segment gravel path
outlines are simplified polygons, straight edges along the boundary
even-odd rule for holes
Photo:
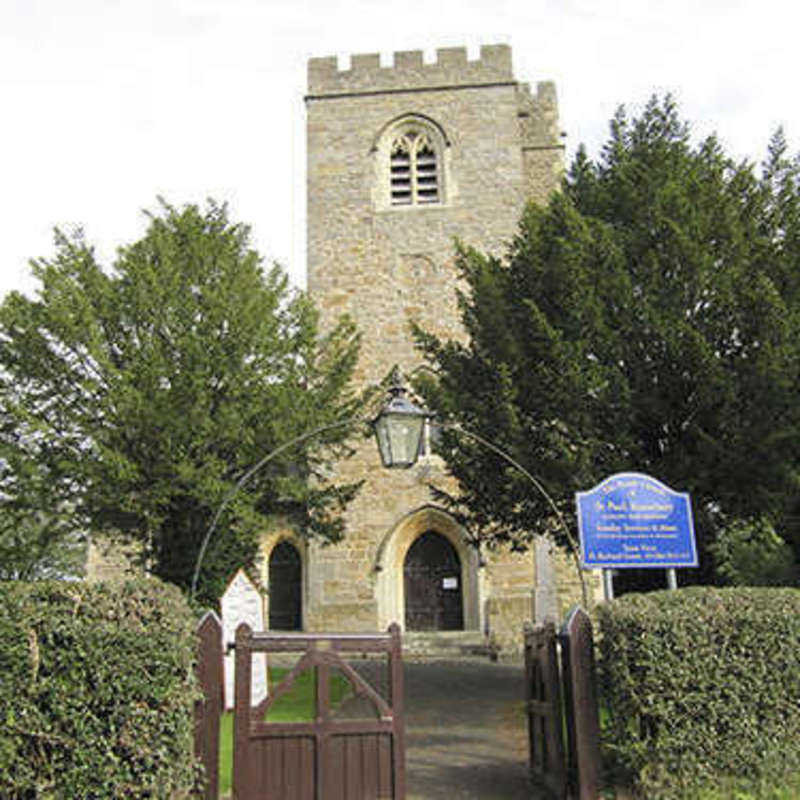
[[[407,800],[535,800],[543,796],[532,789],[528,779],[527,735],[523,709],[524,687],[522,666],[492,663],[487,660],[405,662]]]

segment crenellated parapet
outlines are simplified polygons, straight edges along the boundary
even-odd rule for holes
[[[559,122],[557,97],[555,84],[550,81],[536,83],[536,94],[532,93],[530,85],[526,83],[519,84],[518,91],[520,135],[523,148],[543,148],[561,145],[561,134]]]
[[[466,47],[441,48],[436,51],[437,57],[434,63],[424,63],[422,50],[394,52],[392,66],[381,67],[379,54],[361,54],[352,56],[350,70],[339,70],[336,56],[310,59],[308,65],[308,92],[310,97],[368,92],[402,91],[444,87],[479,86],[513,82],[510,45],[481,45],[479,59],[468,60]]]

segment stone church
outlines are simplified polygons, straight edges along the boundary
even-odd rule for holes
[[[420,362],[409,333],[410,319],[443,337],[461,336],[455,301],[454,239],[501,256],[515,231],[526,200],[544,200],[558,185],[564,164],[555,85],[541,82],[534,88],[515,79],[508,45],[482,46],[478,60],[468,60],[465,48],[439,49],[435,63],[424,63],[422,51],[395,52],[392,66],[381,66],[378,54],[352,56],[350,69],[340,70],[335,57],[311,59],[308,65],[307,134],[308,286],[326,327],[346,311],[364,334],[357,381],[378,383],[396,363],[407,374]],[[263,579],[271,626],[350,631],[384,629],[395,619],[408,631],[456,631],[455,640],[484,641],[490,636],[505,649],[517,649],[524,621],[558,616],[580,596],[573,564],[550,552],[547,542],[538,542],[527,554],[475,550],[455,520],[432,502],[429,483],[453,489],[440,458],[426,453],[410,470],[383,470],[374,442],[364,442],[354,457],[339,466],[341,479],[367,481],[348,511],[345,542],[334,546],[308,545],[290,531],[273,532],[263,540]]]
[[[543,201],[558,186],[564,163],[555,86],[547,81],[532,87],[515,79],[508,45],[482,46],[479,59],[469,60],[465,48],[438,49],[435,63],[425,63],[421,51],[395,52],[392,66],[381,66],[378,54],[352,56],[350,69],[339,69],[336,57],[310,59],[308,66],[307,109],[307,207],[308,289],[320,311],[323,329],[348,312],[364,335],[356,379],[366,385],[380,382],[395,364],[406,374],[421,362],[408,332],[411,319],[442,337],[462,337],[455,299],[454,240],[502,256],[528,199]],[[361,443],[354,457],[338,465],[340,480],[366,482],[346,514],[346,535],[342,544],[322,546],[284,528],[264,533],[260,579],[265,592],[265,612],[272,629],[351,631],[380,631],[396,620],[405,629],[408,646],[432,630],[466,647],[492,641],[506,651],[520,649],[523,622],[558,617],[581,596],[574,565],[539,541],[525,554],[474,548],[456,521],[432,501],[429,483],[454,491],[441,459],[427,452],[408,470],[384,470],[374,442]]]

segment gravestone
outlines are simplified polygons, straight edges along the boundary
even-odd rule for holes
[[[242,569],[239,569],[221,597],[223,640],[225,647],[234,642],[237,627],[244,622],[248,624],[254,632],[265,631],[263,603],[261,594]],[[255,706],[267,697],[267,661],[265,652],[253,654],[251,696],[251,705]],[[225,655],[224,664],[225,709],[230,710],[234,705],[234,681],[235,655],[232,650]]]

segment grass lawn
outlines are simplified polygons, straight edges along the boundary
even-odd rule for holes
[[[315,695],[314,675],[312,670],[307,670],[297,677],[291,690],[277,701],[266,717],[267,721],[276,722],[288,722],[307,721],[313,718]],[[232,782],[233,718],[233,712],[224,712],[221,718],[220,739],[219,788],[221,797],[230,793]],[[333,671],[330,682],[331,707],[337,706],[350,692],[350,683],[341,675]],[[272,691],[289,671],[283,668],[269,667],[269,684]]]

